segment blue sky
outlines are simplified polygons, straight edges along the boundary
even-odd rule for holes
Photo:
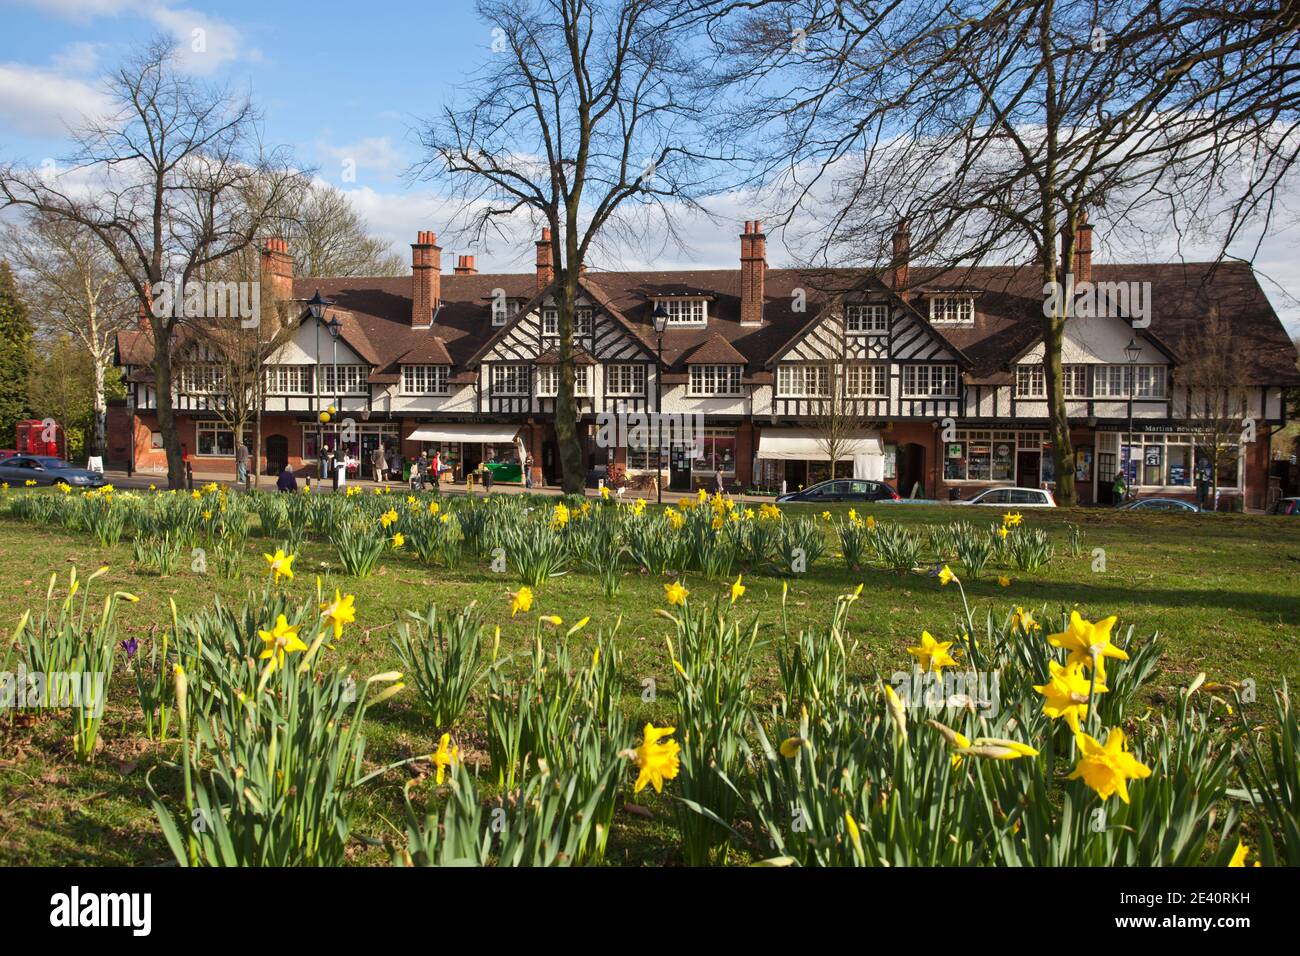
[[[433,117],[490,53],[491,29],[477,19],[472,0],[362,3],[283,0],[0,0],[0,159],[37,163],[66,154],[65,125],[98,100],[97,76],[135,46],[160,33],[175,36],[184,52],[184,67],[202,77],[249,88],[265,114],[267,141],[290,145],[301,163],[318,168],[320,177],[346,192],[373,232],[403,251],[421,228],[443,232],[450,207],[425,184],[408,182],[403,173],[418,156],[412,133],[422,117]],[[724,221],[686,229],[691,247],[641,261],[633,249],[614,267],[736,267],[741,221],[763,215],[734,195],[711,204]],[[1292,223],[1266,242],[1255,263],[1266,291],[1293,334],[1300,334],[1300,225]],[[475,250],[445,239],[444,255],[473,251],[485,272],[531,269],[532,245],[523,240]],[[1098,260],[1179,258],[1177,250],[1133,250],[1098,230]],[[779,266],[788,258],[771,236],[768,260]],[[204,51],[192,52],[195,30],[203,30]],[[344,179],[345,164],[355,164],[355,180]],[[1244,243],[1232,252],[1249,257],[1251,248]],[[1183,258],[1198,258],[1196,249],[1182,248]]]

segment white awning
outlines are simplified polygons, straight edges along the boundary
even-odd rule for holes
[[[757,459],[831,461],[825,434],[812,429],[786,428],[765,428],[760,432]],[[842,438],[835,443],[838,456],[841,460],[853,462],[853,477],[857,479],[884,480],[884,452],[883,443],[877,434],[865,433],[859,436]]]
[[[413,441],[436,442],[464,442],[497,444],[513,442],[520,429],[520,425],[485,424],[475,423],[435,424],[418,426],[408,437]]]
[[[772,429],[764,428],[760,433],[757,457],[761,459],[831,461],[826,437],[812,429],[784,428]],[[846,437],[836,442],[840,458],[846,460],[862,455],[883,455],[883,445],[878,435],[864,434],[853,438]]]

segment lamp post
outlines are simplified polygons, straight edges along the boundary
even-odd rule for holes
[[[662,430],[662,384],[663,362],[663,336],[666,329],[668,313],[660,303],[652,313],[653,324],[657,338],[657,364],[655,377],[656,387],[656,401],[655,412],[656,416],[657,488],[657,503],[662,504],[662,459],[663,455]]]
[[[330,407],[333,418],[337,418],[341,413],[341,397],[338,376],[337,345],[342,324],[335,315],[324,325],[330,334],[332,341],[332,356],[334,400]],[[341,447],[342,431],[340,431],[336,421],[335,462],[336,469],[342,467],[346,477],[346,458]]]
[[[1142,350],[1135,339],[1131,337],[1130,341],[1123,351],[1127,362],[1130,383],[1128,407],[1128,432],[1126,438],[1130,461],[1133,461],[1133,428],[1136,375],[1136,366]],[[1135,460],[1133,466],[1133,486],[1139,485],[1140,470]]]
[[[324,420],[320,404],[321,392],[319,380],[319,325],[327,307],[331,302],[323,297],[318,288],[312,298],[307,303],[310,314],[317,323],[317,349],[316,402],[315,400],[318,426],[317,445],[317,455],[321,462],[319,478],[323,481],[326,477],[323,473],[324,466],[323,462],[324,442],[323,426]]]

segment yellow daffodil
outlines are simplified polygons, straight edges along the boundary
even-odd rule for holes
[[[936,575],[942,585],[947,585],[952,581],[957,579],[956,576],[946,564],[940,568]]]
[[[354,604],[355,596],[350,594],[343,597],[337,587],[334,601],[321,604],[322,616],[328,625],[332,627],[335,641],[341,638],[345,624],[355,622],[356,618],[356,612]]]
[[[555,504],[552,517],[552,528],[555,530],[560,530],[567,526],[570,520],[570,512],[567,506],[563,502]]]
[[[521,586],[518,591],[511,594],[511,616],[512,618],[520,612],[527,613],[531,609],[533,602],[533,591],[527,586]]]
[[[438,502],[434,500],[429,501],[428,511],[431,516],[437,516],[440,511],[440,506]]]
[[[788,759],[794,758],[802,747],[803,741],[801,737],[789,737],[780,744],[779,751],[782,756]]]
[[[634,792],[639,792],[648,784],[652,785],[657,793],[662,792],[663,782],[675,778],[680,769],[679,746],[674,740],[662,741],[676,731],[674,727],[657,728],[651,723],[646,723],[643,732],[643,741],[635,751],[635,761],[640,770],[634,786]]]
[[[392,536],[391,543],[394,550],[400,549],[404,546],[405,540],[404,535],[398,531]]]
[[[459,759],[459,751],[457,746],[450,745],[450,733],[443,733],[440,738],[436,751],[429,756],[436,769],[436,784],[441,785],[444,780],[445,771],[456,763]]]
[[[1011,584],[1011,580],[1008,576],[1004,575],[1000,575],[998,578],[998,583],[1000,587],[1009,587]]]
[[[821,514],[822,519],[826,521],[830,521],[832,519],[832,515],[830,511],[823,511]]]
[[[1095,660],[1099,680],[1105,681],[1104,659],[1109,658],[1127,661],[1130,655],[1111,643],[1111,632],[1117,618],[1113,615],[1094,623],[1084,620],[1077,611],[1072,611],[1069,623],[1065,631],[1047,636],[1049,643],[1054,647],[1066,649],[1069,653],[1067,661],[1091,668]]]
[[[1011,527],[1020,526],[1023,519],[1021,513],[1008,513],[1003,516],[1004,526]]]
[[[544,615],[539,618],[539,620],[553,627],[557,627],[562,626],[563,622],[562,618],[557,615]]]
[[[899,696],[891,685],[885,683],[884,688],[888,714],[898,733],[903,740],[907,740],[907,725],[905,709]]]
[[[607,486],[602,485],[599,490],[600,495],[601,499],[607,501],[610,496],[610,492]]]
[[[283,666],[287,654],[307,650],[307,646],[298,636],[299,626],[288,626],[286,616],[280,613],[272,631],[259,630],[259,635],[266,645],[258,658],[270,661],[268,666],[270,673]]]
[[[957,666],[957,661],[948,653],[953,641],[937,642],[928,631],[922,631],[921,642],[918,646],[907,648],[907,652],[917,658],[922,671],[932,671],[937,674],[946,666]]]
[[[1005,539],[1008,537],[1009,531],[1008,527],[1004,524],[997,529],[997,533],[1000,539]]]
[[[665,597],[670,605],[684,605],[684,604],[690,592],[678,581],[664,585]]]
[[[1039,629],[1040,625],[1033,619],[1032,612],[1026,611],[1021,607],[1017,606],[1016,610],[1012,617],[1012,625],[1014,629],[1018,629],[1027,634],[1035,630]]]
[[[738,575],[736,581],[732,584],[730,589],[731,601],[732,605],[744,594],[746,590],[745,586],[741,582],[741,575]]]
[[[286,555],[283,549],[277,549],[274,555],[268,554],[263,555],[267,562],[275,584],[279,583],[281,576],[291,581],[295,578],[292,569],[292,564],[295,559],[295,555]]]
[[[1087,717],[1090,686],[1096,695],[1108,691],[1099,678],[1093,688],[1089,677],[1083,673],[1081,666],[1077,664],[1062,665],[1055,661],[1049,661],[1050,678],[1046,684],[1034,686],[1034,690],[1044,696],[1043,713],[1053,720],[1064,718],[1074,732],[1079,733],[1080,720]]]
[[[395,509],[390,509],[382,515],[380,519],[383,528],[387,529],[393,524],[397,522],[399,516]]]
[[[1125,804],[1130,802],[1127,786],[1127,780],[1143,779],[1151,775],[1151,769],[1138,761],[1126,748],[1126,738],[1121,728],[1110,728],[1105,745],[1085,733],[1075,733],[1080,753],[1079,763],[1067,779],[1081,779],[1105,801],[1117,793]]]
[[[1228,866],[1230,868],[1245,868],[1247,858],[1249,851],[1249,847],[1239,840]],[[1257,861],[1252,865],[1255,867],[1261,867],[1261,863]]]
[[[865,521],[865,525],[867,529],[873,531],[876,527],[876,521],[873,515],[868,515]]]

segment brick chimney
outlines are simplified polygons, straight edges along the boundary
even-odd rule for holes
[[[1093,228],[1088,221],[1088,216],[1086,210],[1080,213],[1076,228],[1073,272],[1075,283],[1092,282],[1092,250]]]
[[[765,240],[761,220],[745,221],[744,231],[741,235],[741,301],[740,322],[741,326],[758,326],[763,320],[765,277],[767,266],[765,254]]]
[[[416,243],[412,244],[412,310],[411,323],[414,328],[426,328],[432,325],[434,311],[441,301],[440,277],[441,265],[441,248],[436,245],[436,234],[431,231],[419,231]]]
[[[910,232],[906,220],[900,222],[892,237],[892,251],[891,270],[889,278],[891,288],[900,293],[906,289],[909,279],[910,253]]]
[[[478,273],[475,262],[476,257],[463,255],[458,257],[456,266],[454,268],[454,274],[461,275],[473,275]]]
[[[281,237],[272,237],[267,240],[261,254],[262,281],[269,286],[272,297],[278,302],[288,302],[292,297],[292,285],[294,274],[294,262],[288,251],[287,241]]]
[[[536,243],[536,289],[539,293],[554,280],[554,270],[551,243],[551,232],[549,228],[542,228],[541,237]]]

